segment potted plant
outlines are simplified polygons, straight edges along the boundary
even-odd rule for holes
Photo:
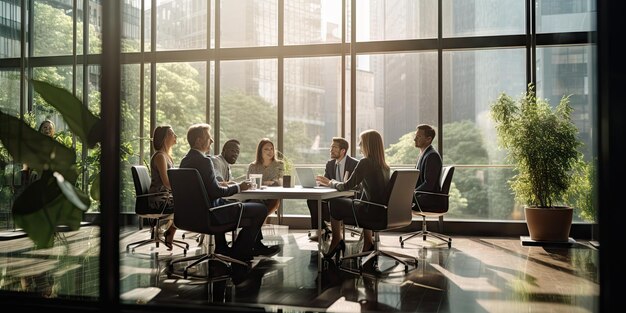
[[[573,212],[572,208],[565,203],[566,195],[575,175],[575,167],[583,156],[577,149],[583,144],[577,137],[578,131],[571,119],[572,108],[569,103],[569,96],[562,97],[558,105],[553,109],[546,99],[537,99],[533,85],[529,83],[527,92],[516,101],[503,92],[491,106],[491,114],[495,122],[497,135],[500,146],[508,150],[507,159],[513,163],[516,174],[510,183],[517,201],[526,205],[525,210],[526,221],[531,241],[568,242]]]

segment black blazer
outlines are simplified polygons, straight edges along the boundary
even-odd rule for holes
[[[441,193],[440,179],[442,168],[442,160],[440,154],[430,145],[424,152],[422,157],[418,161],[416,168],[420,171],[417,183],[416,184],[416,190]],[[441,196],[418,194],[416,194],[419,205],[422,211],[439,212],[447,211],[446,201],[447,199]],[[413,210],[419,210],[416,206]]]
[[[336,160],[332,159],[326,163],[324,176],[329,179],[338,179],[335,174],[335,161]],[[346,159],[344,169],[344,173],[341,173],[345,176],[345,172],[349,172],[351,176],[352,172],[353,173],[356,166],[358,162],[359,161],[354,158],[347,155],[345,157]]]
[[[440,179],[442,168],[442,159],[439,153],[430,145],[424,152],[422,157],[418,161],[416,167],[419,171],[419,176],[416,185],[416,190],[432,192],[441,192]]]
[[[348,180],[342,183],[335,183],[331,186],[341,191],[354,189],[354,188],[361,184],[365,199],[366,200],[377,203],[386,203],[386,189],[390,176],[390,172],[379,167],[370,158],[364,158],[359,160],[355,169]]]
[[[231,185],[227,187],[220,186],[217,181],[212,161],[209,157],[201,153],[197,150],[191,149],[181,161],[180,166],[182,168],[194,168],[198,170],[202,178],[205,188],[210,199],[214,201],[220,198],[233,195],[239,191],[238,185]]]

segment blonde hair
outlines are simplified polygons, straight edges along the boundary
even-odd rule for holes
[[[375,163],[382,168],[386,170],[390,169],[388,165],[385,160],[383,140],[381,134],[375,130],[371,129],[369,130],[363,131],[360,135],[362,145],[362,149],[364,156],[370,159]]]
[[[202,139],[206,138],[207,135],[209,135],[211,127],[209,124],[203,123],[197,123],[199,124],[194,124],[189,127],[187,133],[187,140],[191,148],[200,148],[196,146],[198,139]]]

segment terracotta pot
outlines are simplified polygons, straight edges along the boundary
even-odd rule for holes
[[[526,222],[531,240],[538,241],[567,242],[569,238],[569,234],[573,215],[573,209],[570,207],[555,207],[549,208],[527,207],[525,209]]]

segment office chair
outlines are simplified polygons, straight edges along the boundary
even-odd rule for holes
[[[412,263],[417,267],[418,262],[415,257],[390,251],[380,250],[379,245],[380,239],[379,232],[391,230],[408,226],[411,222],[412,218],[412,202],[414,190],[419,174],[418,169],[397,169],[392,175],[387,188],[387,202],[382,204],[367,201],[359,199],[352,199],[352,207],[357,226],[358,227],[372,230],[374,234],[374,250],[359,253],[341,258],[341,265],[348,259],[357,259],[361,261],[356,264],[362,274],[362,266],[374,257],[383,256],[391,258],[404,265],[406,273],[408,270],[408,264]],[[360,216],[356,204],[369,204],[369,212],[378,209],[382,214],[373,214],[377,217],[372,219],[367,216]]]
[[[401,247],[404,247],[404,242],[414,237],[422,235],[424,242],[427,236],[431,236],[441,240],[448,245],[450,249],[452,238],[445,235],[429,231],[427,228],[426,217],[435,217],[439,218],[448,213],[449,205],[449,192],[455,168],[454,166],[442,167],[442,171],[440,179],[441,193],[437,193],[421,191],[415,191],[415,201],[418,211],[413,211],[414,215],[422,217],[422,229],[416,232],[405,234],[399,237]],[[435,207],[420,207],[417,197],[419,195],[428,195],[440,199]]]
[[[149,197],[168,194],[164,192],[158,193],[148,193],[151,181],[147,167],[140,165],[133,165],[131,168],[136,195],[135,208],[135,213],[140,217],[140,224],[142,223],[142,219],[148,219],[151,226],[151,235],[150,239],[142,240],[128,244],[126,248],[127,252],[130,251],[134,252],[136,248],[153,243],[155,243],[158,249],[160,243],[166,244],[160,230],[160,225],[164,222],[172,219],[172,214],[165,214],[162,212],[155,212],[153,209],[149,208],[148,201]],[[174,240],[172,244],[182,248],[185,255],[189,247],[189,246],[185,241]],[[134,246],[131,251],[130,248],[131,246]]]
[[[169,265],[171,271],[175,263],[194,261],[183,269],[183,277],[187,279],[189,269],[204,261],[208,262],[212,260],[223,263],[229,267],[232,262],[248,267],[249,263],[214,252],[214,235],[234,231],[239,228],[243,207],[243,202],[234,202],[219,206],[213,206],[213,202],[208,197],[202,178],[197,170],[192,168],[177,168],[168,170],[168,175],[177,209],[174,215],[174,223],[180,229],[197,233],[208,236],[208,247],[207,252],[201,255],[172,260]],[[224,213],[233,217],[234,222],[220,222],[219,216]]]

